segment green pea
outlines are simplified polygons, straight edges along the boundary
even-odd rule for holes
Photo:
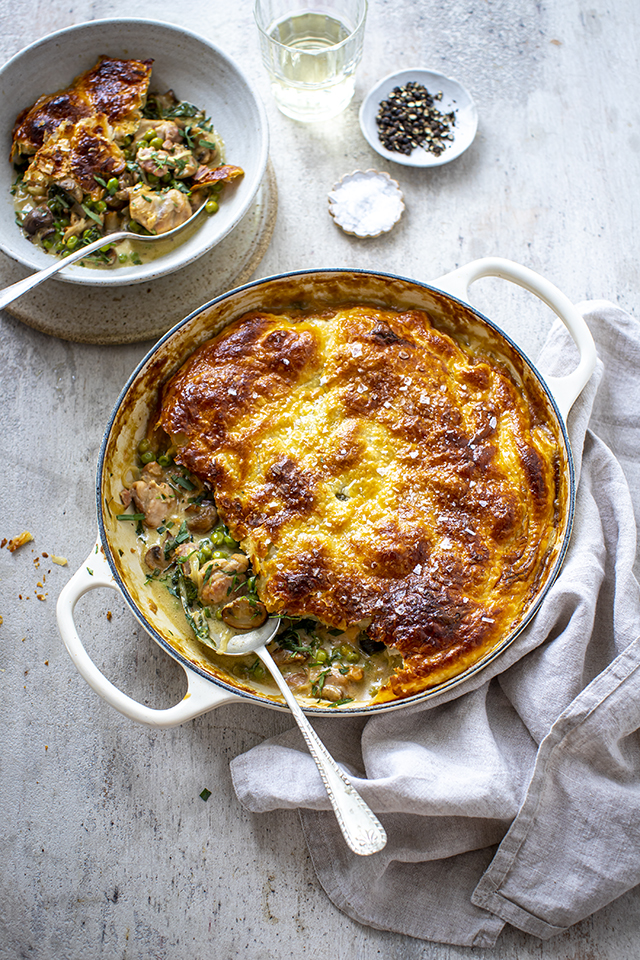
[[[137,449],[138,453],[142,454],[148,452],[151,447],[151,441],[147,438],[143,438],[139,443]]]
[[[212,558],[212,550],[210,544],[205,544],[200,547],[199,556],[200,562],[205,562]]]
[[[265,668],[259,663],[254,666],[253,671],[253,675],[256,680],[262,680],[265,675]]]
[[[143,453],[140,458],[143,464],[147,464],[155,460],[155,456],[152,451],[148,451]]]
[[[98,200],[95,204],[94,203],[95,209],[98,213],[102,213],[106,211],[107,207],[106,202],[102,200]]]
[[[150,172],[147,176],[148,183],[151,185],[155,185],[159,182],[159,178],[151,173]]]
[[[106,188],[112,197],[117,192],[119,185],[118,179],[116,177],[112,177],[107,181]]]
[[[224,551],[220,550],[213,550],[211,554],[211,559],[222,559],[227,558],[228,554]]]
[[[70,236],[65,242],[66,246],[69,250],[73,250],[77,246],[78,242],[78,236]]]
[[[315,657],[316,663],[323,663],[327,661],[329,656],[326,650],[321,648],[316,651]]]
[[[223,190],[224,186],[224,185],[223,181],[218,181],[218,182],[214,184],[211,188],[211,192],[214,194],[218,194]]]
[[[163,140],[159,137],[155,137],[149,141],[150,148],[158,149],[162,148],[163,144]]]
[[[147,130],[143,136],[143,139],[148,142],[148,141],[152,140],[156,137],[156,133],[154,128],[149,128],[151,129]]]
[[[214,530],[211,536],[212,544],[219,545],[223,543],[224,537],[223,529],[219,528]]]
[[[215,199],[211,199],[206,202],[205,208],[207,213],[211,215],[216,213],[219,209],[219,205]]]
[[[120,263],[126,263],[128,260],[128,255],[124,253],[120,253],[118,256],[118,259]]]
[[[357,663],[360,659],[360,655],[358,651],[352,646],[348,644],[343,644],[339,649],[339,651],[344,660],[350,663]]]
[[[172,458],[164,454],[157,457],[157,461],[160,466],[164,467],[168,467],[172,462]]]
[[[223,543],[228,546],[235,547],[237,546],[237,541],[231,536],[227,534],[223,536]]]

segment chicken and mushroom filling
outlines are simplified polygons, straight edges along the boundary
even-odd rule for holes
[[[275,685],[254,653],[243,657],[224,656],[224,634],[260,626],[268,619],[268,611],[259,599],[252,565],[218,514],[212,488],[173,460],[173,449],[146,437],[140,444],[128,475],[130,480],[120,495],[125,511],[118,515],[118,521],[135,523],[140,559],[147,577],[146,582],[160,602],[177,605],[204,652],[221,670],[247,684]],[[345,630],[333,629],[313,619],[284,618],[269,649],[285,680],[295,694],[327,706],[342,706],[358,701],[369,701],[399,666],[400,658],[380,642],[372,641],[357,624]]]
[[[133,124],[135,129],[125,135],[101,113],[75,121],[62,119],[33,155],[33,145],[20,141],[14,130],[13,160],[17,175],[12,188],[17,222],[29,240],[49,253],[61,258],[103,237],[106,244],[83,259],[80,264],[94,268],[141,264],[158,254],[153,245],[134,244],[136,236],[154,236],[164,234],[183,224],[203,205],[210,216],[218,211],[224,185],[243,175],[242,168],[224,164],[223,142],[203,110],[191,103],[178,100],[172,91],[162,94],[149,94]],[[111,242],[110,236],[125,230],[132,238]]]

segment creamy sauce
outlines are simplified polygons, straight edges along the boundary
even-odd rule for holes
[[[169,455],[148,450],[148,441],[142,443],[147,464],[140,463],[140,454],[127,473],[122,500],[130,508],[119,515],[120,522],[136,524],[136,547],[141,565],[147,572],[146,588],[152,595],[155,603],[174,621],[181,617],[185,630],[194,633],[203,656],[234,681],[264,686],[275,696],[276,686],[255,654],[238,657],[224,656],[225,645],[237,631],[225,621],[229,607],[241,597],[249,612],[248,628],[252,627],[251,616],[267,618],[259,598],[255,575],[245,554],[219,518],[212,504],[212,493],[196,476],[172,462]],[[356,703],[369,703],[403,660],[381,644],[372,643],[358,624],[344,630],[332,629],[311,618],[283,619],[280,631],[268,647],[286,681],[297,696],[321,705],[338,707]]]

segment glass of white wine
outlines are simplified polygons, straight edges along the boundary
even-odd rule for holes
[[[361,59],[367,6],[367,0],[288,0],[255,0],[254,14],[260,35],[262,58],[271,80],[272,93],[281,112],[296,120],[306,122],[327,120],[343,111],[352,99],[355,88],[355,73]]]

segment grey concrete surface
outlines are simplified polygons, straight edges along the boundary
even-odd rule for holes
[[[74,344],[40,334],[6,313],[0,316],[0,444],[3,475],[0,487],[0,540],[29,529],[35,540],[14,554],[0,548],[0,810],[0,959],[46,960],[206,960],[289,958],[327,959],[460,960],[479,955],[498,960],[632,960],[640,943],[640,892],[635,889],[556,939],[544,943],[508,927],[493,950],[454,948],[363,927],[336,911],[316,880],[295,814],[252,816],[241,809],[232,790],[228,767],[231,758],[291,724],[287,716],[247,706],[226,706],[178,728],[159,732],[134,724],[105,705],[78,676],[57,634],[54,603],[62,586],[83,562],[95,540],[94,476],[99,443],[120,388],[150,343],[108,348]],[[555,283],[574,301],[605,297],[638,314],[640,201],[639,52],[640,8],[634,0],[551,0],[544,4],[509,0],[372,0],[355,100],[337,120],[303,127],[277,113],[262,69],[249,1],[140,0],[134,12],[125,0],[28,0],[18,5],[0,0],[2,61],[49,31],[88,19],[136,13],[186,25],[215,41],[242,65],[263,93],[271,128],[271,155],[280,194],[274,237],[255,277],[300,268],[343,266],[381,269],[427,281],[480,256],[496,254],[528,265]],[[356,115],[364,94],[378,79],[400,66],[424,65],[462,80],[477,101],[480,121],[477,138],[467,153],[450,165],[427,171],[400,167],[378,158],[361,136]],[[170,705],[183,695],[183,672],[144,634],[116,596],[94,595],[77,607],[80,631],[97,663],[122,689],[152,706]],[[327,192],[342,174],[372,167],[392,173],[405,193],[406,213],[392,233],[372,241],[342,235],[326,211]],[[551,322],[550,314],[528,295],[497,281],[480,281],[473,302],[499,322],[534,356]],[[68,566],[54,565],[50,555],[65,556]],[[198,796],[205,786],[213,793],[206,804]]]

